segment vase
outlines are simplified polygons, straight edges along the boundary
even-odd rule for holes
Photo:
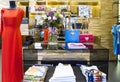
[[[49,27],[49,37],[48,41],[49,47],[47,48],[52,49],[57,49],[57,42],[58,44],[57,35],[58,35],[57,28],[55,27]]]

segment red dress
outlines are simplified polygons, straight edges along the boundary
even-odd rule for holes
[[[22,54],[22,39],[21,35],[20,28],[19,29],[24,13],[24,11],[22,9],[18,8],[19,9],[12,10],[6,9],[2,9],[1,12],[1,27],[2,43],[2,82],[22,82],[23,76],[23,69]]]

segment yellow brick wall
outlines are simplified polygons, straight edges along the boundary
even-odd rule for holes
[[[94,34],[95,35],[100,36],[101,37],[101,41],[100,41],[102,46],[103,46],[109,49],[109,60],[116,60],[117,58],[118,57],[114,55],[113,50],[113,36],[111,32],[112,26],[114,24],[118,21],[117,20],[116,18],[112,18],[112,3],[116,1],[117,0],[100,0],[101,7],[100,14],[100,18],[90,19],[89,28],[89,32]],[[115,13],[117,14],[118,13],[117,8],[118,7],[114,8]]]

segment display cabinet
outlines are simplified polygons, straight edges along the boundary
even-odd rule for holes
[[[24,17],[27,18],[28,18],[28,26],[27,26],[23,28],[22,33],[24,29],[25,33],[26,31],[26,35],[24,32],[23,35],[23,42],[27,41],[27,37],[33,36],[32,37],[34,38],[34,42],[39,42],[44,40],[40,39],[41,30],[40,29],[36,29],[35,26],[35,25],[39,26],[41,24],[36,23],[36,20],[40,20],[38,19],[43,15],[44,15],[52,9],[50,8],[55,8],[59,11],[63,11],[64,13],[64,23],[65,21],[67,25],[63,24],[64,28],[63,32],[66,29],[71,29],[71,27],[75,28],[74,27],[71,21],[75,20],[74,23],[86,23],[89,25],[89,21],[94,18],[100,18],[100,14],[101,6],[100,0],[69,0],[63,1],[65,0],[58,0],[60,1],[56,0],[19,0],[17,1],[18,7],[24,8],[23,9],[25,10],[25,14]],[[88,11],[89,17],[80,16],[82,15],[79,13],[84,13],[82,12],[81,12],[80,8],[80,6],[83,10],[85,5],[86,6],[89,8],[89,13]],[[64,41],[64,36],[62,36],[57,39]],[[83,31],[85,30],[82,30],[80,28],[81,32],[81,33],[85,33]],[[88,25],[87,29],[89,27]],[[73,24],[75,25],[77,24]],[[25,8],[26,7],[28,8]]]
[[[59,45],[59,48],[55,50],[50,50],[52,49],[45,48],[45,45],[42,46],[46,49],[37,49],[33,46],[35,45],[27,46],[29,47],[24,47],[23,51],[24,55],[23,56],[24,60],[24,64],[25,70],[29,68],[30,66],[35,65],[46,64],[51,65],[48,70],[47,75],[44,82],[48,82],[48,81],[54,72],[54,66],[58,65],[58,63],[69,64],[71,64],[74,69],[74,65],[76,69],[77,67],[77,69],[74,70],[74,74],[75,72],[76,76],[80,77],[82,75],[79,71],[80,71],[80,68],[76,65],[86,65],[90,66],[92,65],[96,65],[99,69],[100,70],[108,75],[108,67],[109,53],[109,49],[107,49],[103,47],[93,44],[93,48],[85,49],[77,49],[79,50],[75,49],[65,50],[64,48]],[[77,78],[77,81],[82,81],[84,82],[85,80],[86,79]],[[76,72],[75,70],[76,70],[77,70]]]
[[[100,11],[101,7],[100,0],[69,0],[65,1],[61,0],[30,0],[28,1],[19,1],[18,3],[18,7],[25,8],[25,14],[24,18],[28,18],[28,27],[24,27],[23,30],[26,28],[28,29],[28,34],[26,35],[22,35],[23,37],[23,48],[24,60],[33,60],[37,61],[38,64],[40,60],[40,63],[48,63],[51,61],[56,62],[56,59],[58,62],[65,61],[102,61],[106,60],[105,61],[109,60],[109,50],[97,44],[97,47],[94,41],[92,44],[87,43],[88,47],[87,45],[88,48],[84,49],[70,50],[64,48],[66,47],[62,46],[66,44],[65,43],[64,31],[71,28],[71,26],[73,27],[70,19],[75,20],[73,19],[78,20],[73,22],[78,23],[84,23],[84,22],[88,24],[87,29],[89,28],[89,21],[92,19],[96,18],[100,18]],[[65,28],[60,31],[62,31],[62,35],[57,35],[58,37],[58,43],[53,45],[58,47],[54,49],[47,41],[44,41],[44,37],[41,38],[42,30],[47,28],[40,26],[36,21],[39,18],[43,15],[50,11],[51,8],[55,8],[59,11],[63,11],[65,15],[64,18],[67,18],[68,22],[67,23],[68,25],[66,29],[66,25],[62,27]],[[86,7],[89,8],[89,16],[83,17],[80,16],[79,12],[80,6]],[[37,43],[40,45],[36,48],[35,44]],[[84,28],[77,28],[78,29],[81,31]],[[86,33],[82,32],[80,33],[83,34],[88,34],[89,32]],[[76,26],[75,28],[76,30]],[[92,47],[89,47],[90,46]],[[92,49],[89,49],[90,48]],[[100,52],[102,53],[99,53]]]
[[[47,47],[44,42],[43,44],[42,42],[42,47],[41,49],[35,48],[35,45],[31,45],[26,47],[23,47],[24,56],[25,60],[37,60],[42,62],[45,61],[49,61],[48,63],[50,63],[50,60],[53,61],[108,61],[109,59],[109,49],[103,47],[99,45],[94,44],[88,45],[90,44],[84,44],[88,46],[87,47],[86,49],[65,49],[63,45],[63,44],[56,45],[58,46],[58,49],[54,49],[48,48]]]

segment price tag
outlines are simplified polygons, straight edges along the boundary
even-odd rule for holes
[[[42,49],[41,44],[42,43],[34,43],[35,50],[36,49]]]

